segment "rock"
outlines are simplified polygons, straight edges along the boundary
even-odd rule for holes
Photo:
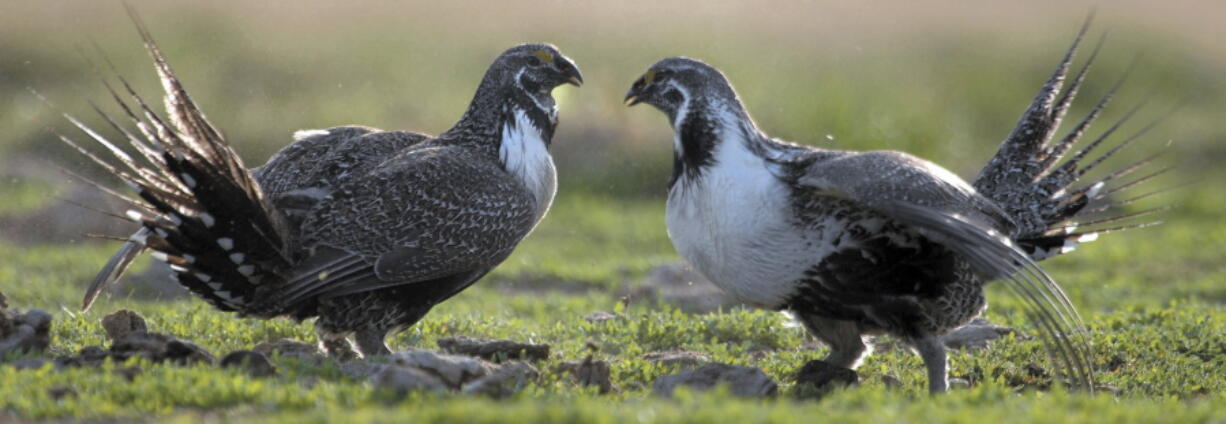
[[[220,363],[221,367],[235,367],[243,369],[250,375],[256,377],[261,377],[272,376],[278,374],[276,368],[265,354],[256,351],[248,350],[238,350],[230,353],[223,357]]]
[[[669,351],[651,352],[644,354],[639,358],[662,365],[671,366],[675,365],[684,368],[692,368],[710,361],[709,356],[697,352],[682,350]]]
[[[18,370],[23,370],[27,369],[36,370],[41,369],[49,364],[54,364],[54,361],[44,358],[30,358],[26,359],[20,360],[8,364]]]
[[[710,363],[699,368],[661,377],[654,384],[652,390],[656,396],[670,397],[678,386],[686,386],[693,390],[706,391],[721,385],[728,385],[732,394],[743,397],[773,397],[778,391],[778,385],[766,375],[761,369],[717,363]]]
[[[145,319],[135,312],[127,309],[122,309],[107,315],[102,318],[101,323],[107,335],[109,340],[114,341],[123,339],[134,332],[147,332],[148,328]]]
[[[46,351],[50,344],[50,332],[52,317],[49,313],[38,309],[32,309],[23,313],[15,309],[9,309],[5,299],[3,307],[0,307],[0,357],[13,352],[21,352],[26,353]]]
[[[410,391],[423,390],[443,392],[448,391],[449,387],[436,376],[420,369],[412,367],[392,366],[384,366],[369,378],[376,387],[394,390],[400,397]]]
[[[7,299],[3,292],[0,292],[0,310],[8,308]]]
[[[584,317],[585,320],[592,323],[597,323],[610,321],[619,318],[619,316],[608,312],[601,311],[597,311],[589,314]]]
[[[520,391],[531,381],[541,376],[538,370],[529,363],[521,361],[511,361],[503,364],[489,374],[466,383],[461,387],[461,392],[467,394],[476,394],[500,398],[508,397]]]
[[[355,379],[367,379],[382,371],[387,365],[358,360],[359,361],[349,361],[340,363],[339,370],[344,374]]]
[[[458,389],[465,383],[488,374],[496,368],[493,364],[467,356],[441,354],[424,350],[413,349],[394,353],[390,356],[393,365],[414,367],[433,374],[438,377],[450,387]]]
[[[796,397],[806,399],[819,399],[836,389],[856,385],[859,381],[859,375],[853,370],[832,365],[820,360],[813,360],[805,364],[795,375],[796,386],[794,390]]]
[[[318,344],[314,344],[290,339],[280,339],[273,342],[262,342],[256,345],[252,350],[268,356],[278,355],[284,358],[292,358],[312,361],[316,363],[320,362],[326,358],[323,351],[319,348]]]
[[[671,304],[683,311],[691,313],[706,313],[743,304],[722,291],[707,279],[687,265],[680,262],[675,262],[658,266],[650,271],[633,297],[654,297]]]
[[[487,340],[464,337],[438,339],[438,346],[447,353],[474,356],[493,361],[501,361],[511,359],[542,360],[548,359],[550,351],[550,345],[525,344],[508,340]]]
[[[189,365],[197,363],[203,363],[211,365],[217,362],[216,357],[202,347],[194,343],[179,339],[174,339],[166,344],[167,349],[165,353],[164,359],[169,360],[181,365]]]
[[[101,365],[111,354],[100,346],[88,346],[83,348],[74,356],[64,356],[56,358],[57,367],[67,367],[96,366]]]
[[[197,363],[216,364],[216,357],[202,347],[189,341],[179,339],[165,334],[142,331],[134,331],[127,334],[122,339],[114,340],[108,354],[119,362],[135,355],[141,355],[155,362],[170,361],[182,365],[188,365]]]
[[[123,361],[130,357],[137,355],[144,356],[150,360],[155,361],[161,361],[165,356],[168,343],[174,338],[165,334],[144,332],[131,332],[123,338],[113,341],[108,353],[118,361]]]
[[[954,330],[942,337],[942,341],[947,348],[956,349],[967,349],[976,350],[986,348],[991,341],[995,340],[1007,335],[1015,333],[1014,329],[995,325],[981,318],[978,318],[964,326]]]
[[[602,360],[594,360],[590,355],[581,361],[569,361],[561,364],[561,368],[570,374],[573,380],[580,385],[588,387],[597,387],[600,394],[605,394],[612,391],[611,372],[609,363]]]

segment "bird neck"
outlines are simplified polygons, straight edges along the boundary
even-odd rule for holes
[[[549,104],[542,104],[541,99],[535,99],[511,83],[494,81],[487,77],[478,88],[467,110],[452,128],[440,135],[439,139],[469,140],[492,146],[497,148],[502,140],[502,132],[508,125],[517,126],[517,113],[523,113],[536,129],[540,130],[544,143],[549,147],[556,124],[556,112],[551,113],[553,107],[551,98]]]
[[[770,143],[769,138],[762,133],[739,102],[734,99],[727,101],[699,99],[682,107],[674,124],[674,170],[669,184],[670,188],[681,179],[697,179],[710,167],[716,164],[717,160],[715,153],[722,143],[745,143],[750,152],[756,153],[765,149],[764,143]]]

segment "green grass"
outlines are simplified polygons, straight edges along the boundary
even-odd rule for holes
[[[624,298],[652,267],[677,260],[663,225],[663,191],[671,164],[669,127],[656,111],[619,105],[624,88],[653,60],[678,53],[705,58],[727,72],[760,125],[774,136],[836,148],[906,150],[971,176],[993,151],[1061,53],[1078,18],[1051,20],[1046,9],[1026,7],[997,11],[966,5],[933,19],[914,6],[833,8],[819,3],[749,11],[733,3],[688,9],[698,20],[672,20],[674,4],[578,4],[548,2],[510,9],[492,3],[476,17],[445,6],[372,4],[350,9],[317,4],[296,13],[258,4],[197,5],[169,2],[138,5],[190,91],[252,165],[286,143],[291,130],[354,123],[439,133],[460,113],[488,59],[512,42],[549,39],[580,64],[588,84],[558,91],[563,119],[554,145],[561,181],[559,198],[541,227],[486,279],[437,308],[418,325],[390,339],[393,348],[436,348],[438,338],[457,336],[512,339],[552,344],[554,357],[537,365],[544,376],[513,398],[497,400],[425,393],[398,400],[337,372],[335,362],[317,366],[277,358],[280,376],[260,379],[227,369],[139,363],[59,371],[0,368],[0,420],[97,420],[303,422],[371,421],[394,422],[796,422],[1226,422],[1226,239],[1222,120],[1225,47],[1194,43],[1216,32],[1157,19],[1165,13],[1212,16],[1220,10],[1156,12],[1136,3],[1112,9],[1101,19],[1113,34],[1070,117],[1078,118],[1125,68],[1135,52],[1147,53],[1103,121],[1115,120],[1151,92],[1150,103],[1124,131],[1133,131],[1177,103],[1184,106],[1114,163],[1139,158],[1172,139],[1165,162],[1179,167],[1154,187],[1192,181],[1189,187],[1127,207],[1133,211],[1170,204],[1163,226],[1110,235],[1043,265],[1066,289],[1091,328],[1097,381],[1120,389],[1118,395],[1029,390],[1028,364],[1050,367],[1039,341],[1027,337],[1005,338],[983,351],[953,353],[950,375],[977,380],[976,386],[933,399],[925,393],[923,365],[910,351],[886,350],[869,357],[860,370],[864,383],[817,401],[792,401],[791,374],[826,351],[778,313],[740,309],[690,315],[654,299]],[[158,89],[119,7],[82,2],[66,8],[29,4],[0,6],[0,229],[9,218],[31,213],[70,187],[33,176],[12,161],[46,160],[80,172],[94,172],[54,140],[47,128],[73,134],[54,111],[25,90],[32,85],[58,107],[94,122],[85,100],[106,101],[93,73],[107,67],[92,53],[76,55],[77,46],[94,40],[141,91],[151,96]],[[104,297],[87,313],[78,310],[82,289],[115,246],[96,242],[20,244],[0,236],[0,290],[19,308],[39,307],[55,314],[52,355],[105,343],[99,319],[118,308],[135,309],[147,318],[152,329],[194,341],[218,355],[282,337],[314,341],[310,323],[239,319],[193,299],[158,301],[135,295]],[[716,361],[760,367],[782,385],[778,400],[740,400],[723,393],[682,393],[675,399],[655,399],[648,393],[655,378],[678,370],[640,359],[645,352],[675,349],[703,352]],[[576,385],[556,371],[559,362],[584,358],[588,342],[599,347],[596,357],[611,362],[615,392],[603,395]],[[992,285],[988,319],[1033,334],[1017,298]],[[599,324],[582,319],[594,311],[616,312],[620,318]],[[112,370],[136,365],[144,371],[131,382]],[[66,386],[78,395],[54,399],[48,391]],[[61,23],[68,29],[54,32],[32,22]],[[903,380],[902,388],[886,388],[883,375]],[[1147,27],[1149,14],[1164,25]]]

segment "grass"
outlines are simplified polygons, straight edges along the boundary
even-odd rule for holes
[[[687,314],[650,297],[624,299],[654,266],[677,260],[664,231],[662,196],[670,165],[667,124],[654,110],[621,108],[620,93],[649,63],[663,56],[682,53],[705,58],[725,69],[761,126],[775,136],[839,148],[907,150],[971,176],[992,152],[1064,47],[1077,19],[1045,23],[1038,33],[1030,25],[1048,19],[1041,7],[969,7],[934,18],[912,5],[886,9],[789,4],[786,10],[757,11],[732,3],[693,9],[696,22],[665,19],[678,6],[645,2],[622,6],[539,3],[513,10],[495,5],[474,18],[444,6],[368,4],[350,9],[323,5],[286,14],[280,7],[226,3],[205,6],[167,2],[137,5],[197,100],[253,165],[284,144],[293,129],[356,123],[439,132],[458,115],[487,59],[511,41],[549,39],[580,64],[588,84],[559,90],[563,122],[554,144],[563,184],[557,202],[542,226],[484,281],[440,306],[415,327],[389,340],[394,348],[436,348],[437,339],[459,335],[550,343],[555,357],[537,365],[544,376],[512,398],[499,400],[418,393],[399,400],[339,373],[334,362],[317,367],[278,357],[279,377],[257,379],[229,369],[138,363],[62,371],[20,370],[0,364],[0,420],[97,420],[303,422],[371,421],[456,422],[678,422],[810,420],[896,422],[1221,422],[1226,421],[1226,265],[1225,194],[1214,184],[1226,178],[1218,164],[1226,160],[1222,47],[1195,43],[1213,30],[1188,26],[1143,26],[1126,22],[1175,22],[1170,14],[1127,2],[1101,19],[1114,32],[1072,116],[1078,118],[1124,69],[1135,51],[1148,52],[1103,121],[1114,120],[1152,91],[1133,131],[1177,103],[1184,106],[1118,161],[1139,157],[1171,139],[1167,161],[1179,168],[1158,185],[1192,181],[1192,185],[1128,208],[1173,204],[1162,226],[1112,235],[1042,265],[1065,287],[1091,327],[1097,380],[1119,389],[1119,396],[1020,389],[1046,380],[1029,376],[1027,365],[1048,366],[1040,342],[1026,337],[1005,338],[983,351],[953,353],[951,375],[976,380],[976,386],[933,399],[925,394],[922,363],[910,352],[889,348],[869,358],[860,370],[864,383],[817,401],[793,401],[790,375],[826,350],[777,313],[736,308],[709,314]],[[32,85],[63,110],[89,118],[85,99],[104,100],[93,72],[103,66],[93,52],[79,57],[74,46],[94,40],[143,93],[157,91],[122,12],[84,2],[71,6],[0,5],[0,100],[0,222],[33,212],[70,188],[12,161],[44,160],[89,173],[83,162],[52,141],[46,128],[67,130],[55,113],[24,90]],[[154,329],[195,341],[217,355],[279,338],[315,340],[309,323],[239,319],[192,299],[160,301],[137,295],[102,298],[89,313],[78,311],[81,290],[114,246],[92,242],[20,242],[0,237],[0,290],[19,308],[39,307],[55,314],[52,354],[70,354],[86,346],[105,344],[98,319],[117,308],[137,309]],[[775,400],[742,400],[723,393],[683,393],[671,400],[649,396],[652,381],[677,369],[641,360],[642,353],[677,349],[700,351],[715,361],[759,367],[782,385]],[[589,341],[611,365],[615,392],[603,395],[576,385],[556,371],[559,362],[585,357]],[[993,285],[988,319],[1032,333],[1016,299]],[[618,319],[594,324],[582,318],[595,311],[616,312]],[[136,365],[144,371],[131,382],[113,370]],[[71,30],[52,33],[30,22],[61,22]],[[887,388],[884,375],[904,381],[902,388]],[[77,395],[55,398],[50,392],[70,387]]]

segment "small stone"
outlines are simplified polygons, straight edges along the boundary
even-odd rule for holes
[[[597,311],[589,314],[584,317],[585,320],[592,323],[598,323],[610,321],[619,318],[619,316],[608,312],[601,311]]]
[[[250,350],[239,350],[231,353],[222,358],[220,365],[223,367],[237,367],[243,369],[250,375],[256,377],[264,377],[276,375],[277,373],[276,367],[270,361],[267,356],[262,353]]]
[[[693,390],[703,391],[712,389],[720,385],[728,385],[731,393],[738,396],[750,398],[776,396],[778,389],[777,384],[772,380],[759,368],[736,366],[719,363],[710,363],[699,368],[661,377],[654,383],[652,391],[656,396],[670,397],[677,387],[686,386]]]
[[[795,375],[796,386],[794,390],[796,397],[807,399],[820,399],[836,389],[857,385],[859,381],[859,375],[853,370],[833,365],[820,360],[813,360],[805,364]]]
[[[372,376],[371,380],[376,387],[394,390],[400,397],[410,391],[422,390],[444,392],[449,390],[448,385],[435,376],[418,368],[397,366],[385,366]]]
[[[390,357],[394,365],[413,367],[429,372],[438,377],[450,387],[458,389],[464,384],[470,381],[487,375],[495,368],[493,364],[467,356],[441,354],[425,350],[412,349],[405,351],[393,353]]]
[[[107,315],[101,319],[102,325],[108,337],[112,342],[122,340],[135,332],[147,332],[148,328],[145,319],[135,312],[127,309],[122,309]]]
[[[122,338],[113,340],[110,350],[111,355],[119,361],[125,360],[130,357],[136,355],[141,355],[153,361],[160,361],[164,359],[167,348],[167,344],[174,338],[164,334],[140,331],[128,333]]]
[[[181,365],[189,365],[197,363],[203,363],[211,365],[217,362],[216,357],[202,347],[194,343],[179,339],[175,339],[166,344],[166,351],[164,359],[169,360]]]
[[[49,364],[55,363],[54,362],[45,358],[29,358],[10,363],[9,365],[19,370],[36,370],[41,369]]]
[[[548,359],[550,352],[550,345],[525,344],[508,340],[487,340],[464,337],[438,339],[438,345],[443,351],[448,353],[475,356],[492,361],[515,360],[541,360]]]
[[[83,358],[93,360],[101,360],[105,359],[108,355],[106,350],[99,346],[87,346],[79,350],[78,355]]]
[[[669,351],[651,352],[643,354],[640,358],[648,361],[667,366],[679,366],[683,368],[692,368],[710,361],[709,356],[697,352],[682,350]]]
[[[485,376],[466,383],[462,387],[461,392],[467,394],[477,394],[500,398],[508,397],[520,391],[531,381],[539,377],[539,371],[529,363],[521,361],[510,361],[499,366],[496,370]]]
[[[15,352],[29,353],[46,351],[50,345],[50,331],[52,316],[47,312],[37,309],[33,309],[23,313],[13,310],[0,308],[0,356]]]
[[[365,361],[347,361],[339,364],[339,368],[341,373],[355,379],[366,379],[371,377],[378,373],[388,366],[383,364],[373,363]]]

